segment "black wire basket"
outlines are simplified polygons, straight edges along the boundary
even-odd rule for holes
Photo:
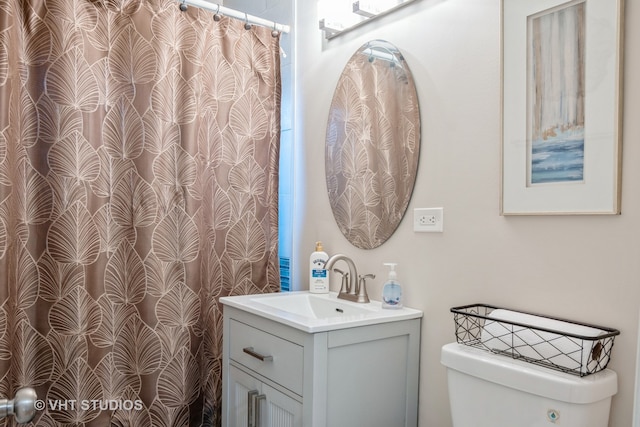
[[[454,315],[456,339],[458,343],[471,346],[563,372],[580,376],[585,376],[605,369],[610,359],[615,337],[621,333],[617,330],[610,328],[515,310],[511,310],[483,304],[473,304],[450,308]]]

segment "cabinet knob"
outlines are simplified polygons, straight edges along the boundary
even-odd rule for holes
[[[35,404],[37,397],[35,390],[31,388],[21,388],[16,393],[14,399],[10,400],[6,399],[0,399],[0,418],[4,418],[8,415],[14,415],[15,421],[18,423],[28,423],[33,419],[36,413],[36,409]]]

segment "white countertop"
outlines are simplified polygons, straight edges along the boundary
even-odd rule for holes
[[[251,313],[295,328],[310,333],[321,332],[376,324],[420,318],[424,315],[422,311],[405,307],[398,309],[383,309],[380,301],[373,300],[369,303],[357,303],[337,298],[337,293],[333,292],[326,294],[314,294],[307,291],[287,292],[221,297],[220,302],[225,305]]]

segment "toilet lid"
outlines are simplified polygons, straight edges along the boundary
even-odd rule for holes
[[[442,347],[441,356],[441,363],[450,369],[456,370],[478,378],[522,391],[545,397],[550,399],[579,404],[586,404],[599,401],[610,397],[617,393],[617,375],[613,370],[606,369],[596,373],[582,377],[561,372],[476,348],[457,343],[451,343]]]

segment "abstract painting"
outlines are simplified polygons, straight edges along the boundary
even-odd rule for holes
[[[502,125],[501,164],[502,175],[500,209],[502,215],[620,214],[621,159],[623,0],[501,0]]]
[[[573,181],[582,181],[584,177],[584,138],[585,116],[584,112],[585,56],[585,2],[580,3],[535,15],[529,18],[529,52],[530,58],[528,70],[529,142],[529,184],[551,183]]]

